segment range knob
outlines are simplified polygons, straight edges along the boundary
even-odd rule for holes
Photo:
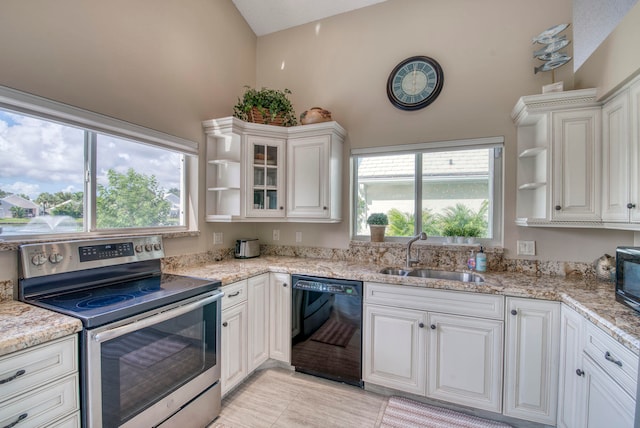
[[[161,250],[161,246],[160,243],[155,243],[154,245],[153,243],[154,250],[158,251]]]
[[[152,250],[152,245],[150,244],[145,244],[145,250],[148,252]]]
[[[38,266],[43,265],[47,260],[46,256],[42,254],[38,254],[34,256],[33,256],[31,260],[32,264]]]
[[[53,253],[49,256],[49,260],[52,264],[56,264],[61,262],[64,258],[60,253]]]
[[[143,251],[143,246],[141,245],[136,245],[135,248],[136,253],[139,253]]]

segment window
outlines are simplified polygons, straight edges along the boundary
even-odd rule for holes
[[[480,139],[357,150],[352,151],[353,200],[352,205],[352,230],[355,238],[369,236],[366,220],[370,214],[379,212],[387,214],[389,221],[386,237],[411,237],[424,230],[431,239],[442,241],[448,236],[476,237],[487,243],[500,246],[502,237],[502,158],[503,138],[486,138]]]
[[[187,230],[186,165],[195,160],[198,144],[106,117],[4,88],[0,88],[0,238],[7,239],[31,238],[44,235],[97,234],[130,231]]]

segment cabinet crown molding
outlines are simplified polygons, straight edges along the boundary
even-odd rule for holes
[[[518,125],[526,125],[532,123],[536,120],[535,116],[553,111],[557,111],[565,109],[574,109],[584,107],[596,107],[601,105],[602,103],[596,100],[597,91],[596,87],[587,89],[523,96],[518,100],[511,113],[512,120]]]

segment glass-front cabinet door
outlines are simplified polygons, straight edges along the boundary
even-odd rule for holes
[[[248,140],[248,176],[246,181],[248,188],[246,193],[247,197],[246,205],[247,217],[285,217],[285,204],[283,188],[284,184],[284,153],[285,141],[280,139],[250,136]]]

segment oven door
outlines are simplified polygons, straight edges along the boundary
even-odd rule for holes
[[[220,323],[221,317],[220,302],[223,292],[215,291],[155,311],[91,330],[85,330],[83,337],[85,354],[83,365],[83,408],[87,427],[156,426],[178,411],[190,401],[219,381],[220,377]]]

